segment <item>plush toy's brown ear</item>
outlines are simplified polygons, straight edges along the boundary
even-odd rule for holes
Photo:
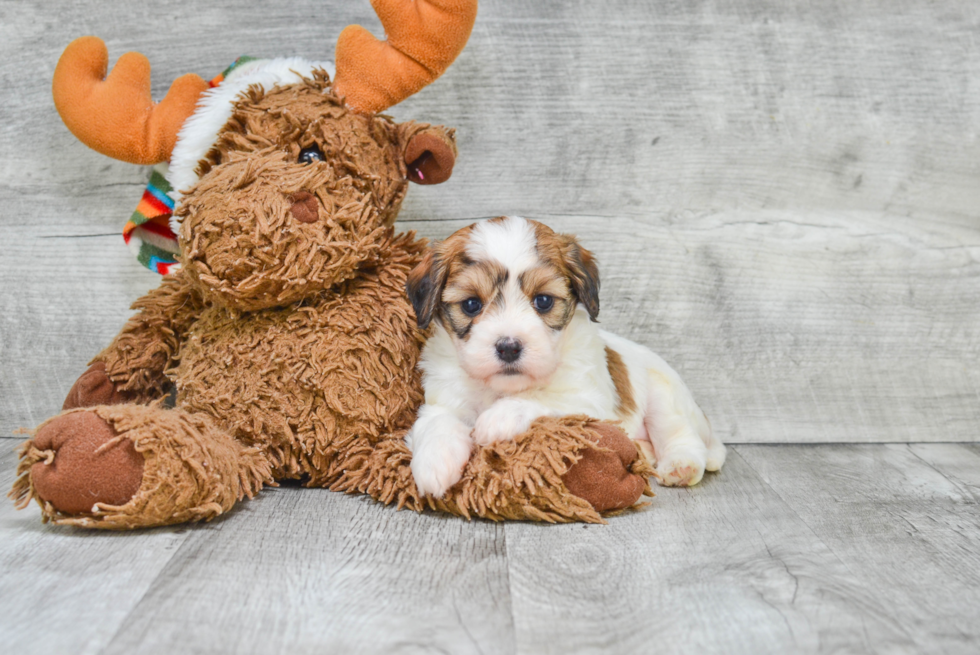
[[[599,301],[600,280],[598,268],[591,252],[581,246],[573,236],[567,235],[561,235],[564,241],[561,250],[572,288],[577,298],[586,308],[592,321],[596,323],[600,308]]]
[[[441,264],[437,255],[430,249],[419,264],[412,270],[407,279],[406,286],[407,294],[413,306],[416,315],[418,327],[423,330],[427,329],[431,322],[439,302],[446,276],[445,269]]]
[[[405,148],[404,157],[407,167],[407,177],[409,181],[419,184],[437,184],[447,181],[451,176],[457,153],[455,138],[455,130],[450,130],[440,127],[425,128],[411,136]]]

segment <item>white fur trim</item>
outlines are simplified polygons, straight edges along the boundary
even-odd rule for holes
[[[313,69],[322,68],[333,78],[335,71],[333,62],[314,62],[294,57],[251,61],[241,65],[231,72],[218,86],[203,93],[197,104],[195,112],[183,123],[170,159],[168,180],[173,188],[170,194],[178,203],[183,192],[195,184],[198,178],[196,171],[199,163],[214,144],[218,133],[230,118],[234,102],[252,85],[259,85],[267,91],[278,85],[295,83],[303,77],[312,77]],[[172,218],[171,227],[176,234],[179,230],[179,223]]]

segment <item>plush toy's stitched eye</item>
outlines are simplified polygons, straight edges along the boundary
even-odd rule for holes
[[[534,297],[533,305],[539,313],[546,313],[551,310],[554,304],[554,297],[544,294],[540,294]]]
[[[304,164],[308,164],[319,161],[323,161],[324,157],[322,151],[315,145],[300,150],[298,161]]]
[[[468,316],[472,317],[477,315],[483,309],[483,303],[478,298],[472,297],[474,298],[469,298],[460,303],[462,311]]]

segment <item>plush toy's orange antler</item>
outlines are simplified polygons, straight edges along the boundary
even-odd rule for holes
[[[52,88],[55,104],[66,126],[81,141],[98,152],[117,159],[136,164],[153,164],[168,160],[183,122],[192,114],[200,94],[209,87],[198,75],[188,74],[177,79],[161,102],[154,105],[150,91],[150,63],[144,55],[132,52],[122,55],[107,78],[108,52],[102,40],[92,35],[74,40],[64,51],[55,69]]]
[[[477,14],[477,0],[370,0],[386,31],[387,41],[379,41],[361,26],[352,25],[345,28],[338,39],[335,58],[336,68],[335,88],[350,108],[367,113],[379,112],[405,99],[433,81],[446,70],[467,43]]]

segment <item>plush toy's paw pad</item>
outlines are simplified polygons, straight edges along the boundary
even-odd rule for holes
[[[636,503],[646,488],[646,482],[641,476],[631,473],[629,468],[638,455],[637,448],[621,429],[610,424],[598,423],[593,426],[597,439],[596,445],[603,450],[586,449],[577,463],[573,465],[563,477],[566,486],[571,493],[588,501],[596,511],[603,512],[628,508]]]
[[[63,404],[63,410],[104,405],[121,404],[127,402],[128,396],[117,389],[106,373],[104,362],[98,361],[90,366],[76,381],[69,392]]]
[[[43,425],[33,438],[34,448],[48,455],[46,459],[32,465],[30,473],[36,495],[43,501],[47,501],[59,511],[66,514],[90,513],[96,503],[124,505],[139,491],[143,475],[144,457],[134,449],[133,443],[127,439],[119,439],[111,426],[94,412],[72,412],[54,418]]]
[[[676,449],[667,453],[659,459],[654,474],[655,478],[661,486],[678,486],[683,487],[696,485],[702,479],[706,466],[704,452],[694,450]]]

